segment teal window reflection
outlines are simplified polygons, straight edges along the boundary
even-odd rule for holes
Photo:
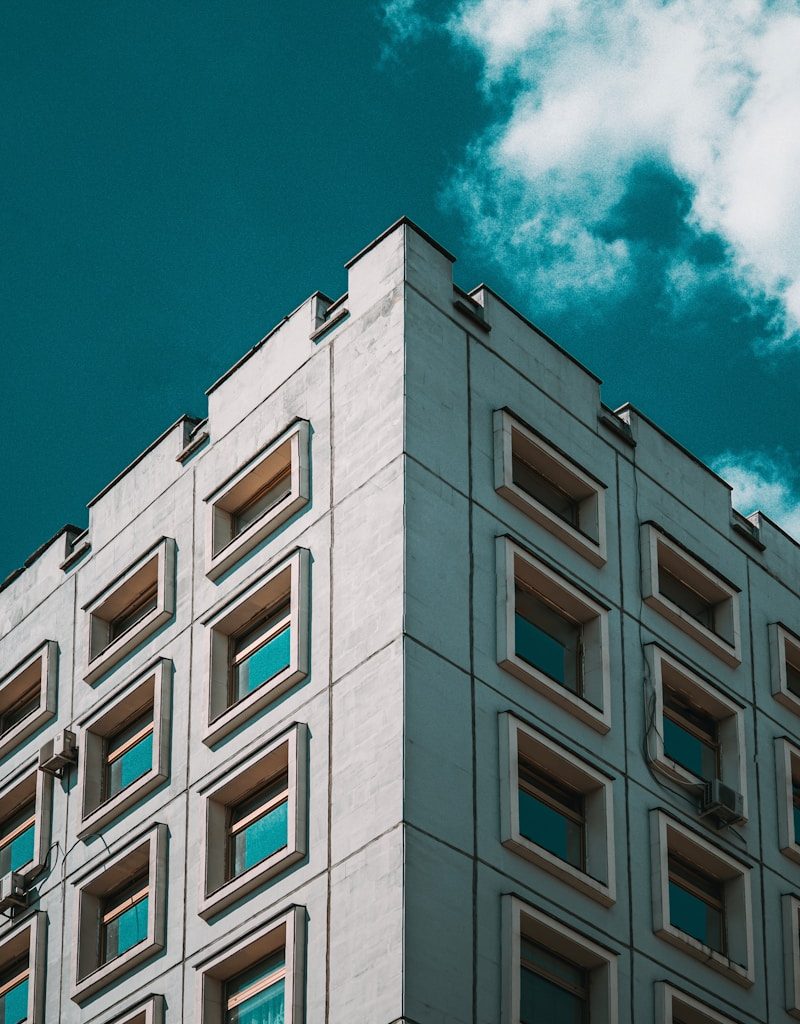
[[[582,630],[580,625],[533,592],[517,583],[515,594],[515,652],[517,656],[575,694],[580,695],[582,690]]]
[[[30,801],[16,811],[0,824],[0,875],[4,875],[11,871],[17,871],[33,859],[35,840],[35,801]]]
[[[677,856],[670,854],[668,859],[670,924],[720,953],[724,953],[726,944],[724,908],[724,883],[700,871]]]
[[[538,944],[523,938],[521,944],[520,1024],[589,1024],[589,972],[584,968],[551,952]]]
[[[143,874],[120,890],[107,897],[102,903],[101,932],[100,948],[101,952],[101,963],[106,963],[118,957],[148,937],[149,890],[147,874]]]
[[[288,775],[284,773],[267,786],[231,808],[229,830],[229,873],[231,877],[237,876],[288,845]]]
[[[281,951],[240,974],[225,984],[225,1024],[285,1024],[285,983],[286,969],[284,952]]]
[[[532,763],[521,761],[519,767],[519,829],[523,836],[568,863],[581,870],[585,870],[585,818],[583,794],[569,788],[541,772]]]
[[[664,694],[663,735],[664,753],[672,760],[697,777],[709,781],[720,777],[720,755],[719,726],[717,720],[691,703],[681,695],[666,688]]]
[[[290,605],[288,601],[231,639],[231,673],[230,702],[234,703],[264,684],[289,666],[291,655]]]
[[[29,978],[28,957],[23,957],[16,961],[0,974],[0,1024],[21,1024],[28,1019]]]
[[[105,772],[105,797],[108,799],[125,789],[152,769],[153,763],[153,733],[154,729],[153,708],[128,724],[106,741]]]

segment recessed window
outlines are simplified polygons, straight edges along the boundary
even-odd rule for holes
[[[776,764],[776,777],[778,793],[778,806],[779,846],[782,853],[791,859],[800,863],[800,749],[787,739],[780,737],[775,740]]]
[[[125,953],[133,947],[146,940],[148,927],[149,889],[148,876],[146,871],[138,876],[101,900],[100,945],[100,964],[106,964]]]
[[[71,998],[80,1003],[164,948],[166,923],[166,866],[167,826],[158,823],[141,837],[131,842],[125,849],[74,882],[78,889],[77,954],[76,983]]]
[[[53,777],[29,767],[4,784],[0,792],[0,877],[12,871],[20,874],[27,879],[33,879],[44,866],[50,841]]]
[[[83,798],[81,823],[77,835],[84,836],[98,830],[166,781],[169,773],[169,734],[171,703],[171,661],[159,659],[83,719],[82,757],[79,762],[79,787]]]
[[[618,1017],[617,968],[615,954],[559,921],[508,895],[503,904],[509,953],[503,960],[504,986],[501,1020],[505,1024],[596,1024],[616,1024]]]
[[[213,744],[305,677],[307,670],[307,605],[308,551],[298,550],[239,595],[227,599],[222,609],[212,613],[206,621],[210,634],[209,723],[205,741]]]
[[[209,553],[207,573],[213,580],[230,568],[247,553],[285,522],[309,501],[309,468],[308,464],[309,426],[308,421],[298,421],[258,454],[221,487],[207,498],[208,510],[207,548]]]
[[[720,953],[725,954],[726,948],[724,901],[724,882],[696,868],[676,854],[669,854],[668,859],[670,924]]]
[[[495,487],[499,493],[523,512],[596,565],[601,566],[606,561],[605,536],[604,486],[532,430],[515,419],[505,409],[494,413],[495,461]]]
[[[585,867],[585,815],[583,794],[559,782],[556,778],[539,770],[535,764],[521,757],[519,765],[519,810],[520,832],[525,838],[541,846],[562,860],[583,871]]]
[[[661,938],[742,985],[751,986],[754,980],[750,868],[661,811],[652,811],[651,815],[652,839],[651,848],[654,856],[653,887],[654,930]]]
[[[137,1004],[120,1016],[113,1019],[109,1024],[163,1024],[164,1018],[164,997],[160,995],[151,995],[143,1002],[137,1000]]]
[[[770,653],[772,684],[774,698],[795,714],[800,715],[800,638],[780,623],[774,623],[769,626],[770,640]]]
[[[225,1024],[256,1024],[261,1021],[268,1022],[283,1022],[285,1015],[285,993],[286,961],[284,951],[279,952],[249,968],[225,983]]]
[[[0,939],[0,1021],[4,1024],[44,1024],[44,983],[46,914],[38,911],[22,925]]]
[[[707,785],[717,780],[742,797],[742,818],[747,816],[744,726],[744,708],[724,694],[719,688],[700,676],[655,644],[645,645],[645,656],[648,667],[647,678],[652,681],[654,691],[647,699],[647,751],[651,764],[670,780],[694,789],[699,796]]]
[[[247,936],[232,949],[228,946],[224,952],[198,965],[200,972],[200,1024],[301,1024],[303,1017],[303,989],[305,942],[305,908],[295,907],[288,912]]]
[[[605,906],[615,900],[612,779],[572,752],[506,712],[500,719],[501,825],[502,844]]]
[[[4,755],[22,742],[56,715],[57,668],[58,647],[54,641],[47,641],[0,681],[0,756]]]
[[[84,608],[89,618],[89,664],[85,678],[89,682],[95,681],[172,617],[175,609],[175,541],[165,537]]]
[[[641,536],[642,556],[642,584],[644,601],[731,666],[736,667],[741,662],[738,589],[652,525],[644,523]]]
[[[730,1017],[721,1015],[717,1010],[713,1009],[706,1004],[666,983],[659,981],[656,985],[656,1024],[734,1024]]]
[[[507,538],[498,538],[497,549],[498,586],[501,597],[498,619],[498,660],[501,666],[599,731],[606,732],[610,724],[607,609]]]
[[[720,777],[720,745],[718,721],[682,694],[665,686],[663,723],[664,735],[664,754],[699,779],[710,780]]]
[[[551,952],[543,946],[523,938],[521,942],[521,1007],[520,1024],[584,1024],[588,1021],[590,981],[590,971],[585,968]]]
[[[307,726],[296,725],[241,762],[226,767],[222,776],[214,776],[197,792],[205,806],[197,809],[206,819],[205,852],[206,861],[205,883],[201,896],[200,915],[210,918],[302,859],[306,850],[306,786]]]

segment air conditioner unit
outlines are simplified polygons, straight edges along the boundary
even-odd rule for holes
[[[0,878],[0,911],[7,912],[22,909],[27,906],[27,897],[23,877],[15,872],[9,872]]]
[[[718,827],[734,824],[743,820],[743,796],[717,779],[705,782],[700,799],[699,814],[703,817],[713,817]]]
[[[63,730],[42,745],[39,755],[39,769],[49,774],[61,776],[66,768],[77,762],[78,753],[75,733],[69,730]]]

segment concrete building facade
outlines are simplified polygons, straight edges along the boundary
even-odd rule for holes
[[[207,420],[180,419],[90,503],[88,529],[65,527],[6,581],[0,594],[0,1022],[128,1024],[571,1024],[755,1024],[800,1018],[800,548],[766,517],[732,511],[729,486],[632,407],[612,410],[601,402],[600,381],[484,285],[468,293],[453,285],[451,255],[411,222],[400,220],[348,263],[348,293],[336,301],[314,293],[209,389]]]

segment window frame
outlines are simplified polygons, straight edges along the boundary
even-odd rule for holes
[[[303,548],[296,548],[216,607],[203,620],[207,638],[205,642],[208,654],[205,701],[207,719],[204,727],[203,742],[210,747],[245,723],[306,677],[309,670],[309,640],[308,633],[310,552]],[[285,595],[289,597],[290,615],[290,663],[274,676],[232,704],[227,703],[229,695],[230,641],[238,629],[254,619],[256,611],[276,606]]]
[[[502,668],[600,733],[606,733],[610,728],[610,684],[609,609],[587,593],[580,589],[509,537],[501,535],[496,542],[497,596],[497,661]],[[579,696],[516,654],[515,632],[516,585],[519,578],[535,592],[549,598],[582,626],[585,670],[582,679],[584,696]]]
[[[755,982],[752,901],[750,876],[751,866],[729,854],[660,809],[650,812],[651,835],[653,931],[662,939],[742,986],[749,988]],[[676,855],[722,884],[725,904],[723,924],[727,937],[727,954],[721,954],[671,923],[670,914],[668,858],[670,854]]]
[[[160,994],[149,995],[144,1001],[137,999],[136,1003],[119,1016],[114,1015],[111,1019],[104,1018],[104,1024],[164,1024],[165,1004],[164,996]]]
[[[103,828],[168,780],[170,771],[170,738],[172,710],[172,661],[159,657],[125,683],[110,697],[80,722],[82,755],[78,767],[78,791],[81,797],[81,818],[76,833],[80,839]],[[104,748],[106,740],[125,718],[125,708],[142,707],[151,699],[153,708],[153,761],[151,770],[108,799],[103,798],[104,789],[102,776],[105,771]]]
[[[722,1015],[714,1009],[667,982],[660,981],[655,984],[655,1005],[656,1011],[655,1024],[675,1024],[675,1010],[680,1011],[682,1020],[689,1024],[737,1024],[732,1018]]]
[[[777,736],[775,740],[776,778],[778,801],[778,837],[780,853],[799,864],[800,862],[800,836],[796,834],[793,810],[794,806],[793,779],[800,781],[800,746],[785,736]]]
[[[200,884],[198,914],[207,921],[306,857],[308,849],[308,728],[305,723],[296,723],[235,763],[212,775],[197,791],[203,805],[197,809],[203,820],[204,869]],[[239,802],[253,787],[247,781],[260,771],[268,772],[267,779],[285,770],[288,776],[288,829],[286,846],[237,875],[228,878],[227,864],[229,835],[227,824],[228,812],[234,801]]]
[[[205,521],[206,576],[215,581],[302,508],[310,502],[310,471],[309,462],[310,422],[299,418],[251,457],[230,477],[203,500],[206,506]],[[235,509],[224,509],[238,489],[247,488],[247,478],[255,474],[287,444],[289,449],[290,491],[281,500],[252,521],[238,534],[233,533],[232,523],[237,511],[253,500],[253,494]],[[216,544],[220,537],[225,538],[229,532],[230,536],[224,543]]]
[[[605,486],[594,477],[506,409],[498,409],[493,415],[494,457],[494,485],[497,492],[522,512],[596,566],[601,568],[607,561],[606,543]],[[515,455],[525,461],[546,480],[568,495],[577,504],[579,519],[582,515],[592,517],[596,525],[596,537],[571,524],[514,482],[513,465]],[[589,490],[590,494],[571,493],[542,468],[546,467],[576,492]],[[529,456],[528,460],[518,453],[521,449]],[[531,458],[538,459],[539,467],[530,462]]]
[[[52,836],[53,776],[38,770],[38,759],[27,763],[3,782],[0,792],[0,821],[4,821],[13,815],[15,809],[23,807],[33,801],[34,805],[34,834],[33,855],[30,860],[15,870],[28,884],[46,867]]]
[[[224,984],[279,950],[284,949],[286,969],[284,990],[285,1010],[284,1024],[302,1024],[305,1000],[304,995],[306,929],[306,907],[294,905],[239,938],[233,946],[226,944],[221,951],[193,965],[198,974],[197,1015],[198,1024],[224,1024]]]
[[[707,679],[699,675],[657,643],[649,643],[644,646],[644,657],[653,688],[653,726],[647,739],[649,756],[652,766],[668,779],[701,790],[704,781],[666,754],[662,726],[664,711],[664,688],[691,695],[698,707],[717,720],[719,735],[720,781],[742,795],[743,820],[747,820],[748,816],[746,751],[745,746],[745,707],[724,693]]]
[[[83,607],[87,620],[87,654],[88,662],[84,677],[86,683],[94,683],[103,676],[126,655],[137,648],[157,630],[174,616],[176,605],[176,543],[173,538],[163,537],[138,558],[120,575],[113,580]],[[114,639],[110,639],[110,624],[123,613],[113,614],[113,607],[135,576],[154,560],[156,564],[156,606]],[[106,642],[100,646],[104,637]]]
[[[166,824],[156,823],[126,845],[124,849],[92,869],[89,873],[79,875],[72,883],[76,889],[75,909],[77,921],[77,933],[74,982],[71,997],[79,1005],[115,980],[151,958],[164,949],[166,941],[166,901],[168,829]],[[139,876],[143,867],[146,867],[149,893],[147,934],[145,939],[118,956],[100,963],[100,910],[103,899],[117,891],[126,878],[132,880]]]
[[[726,664],[735,668],[742,663],[739,599],[740,589],[688,551],[651,521],[642,524],[640,539],[642,580],[642,601],[718,657]],[[724,613],[729,620],[729,637],[709,628],[660,591],[659,570],[665,559],[677,566],[705,590],[714,592],[719,599],[712,605],[701,589],[697,591],[714,609],[726,605]],[[691,583],[685,583],[692,590]]]
[[[800,637],[780,622],[773,622],[769,626],[770,667],[773,698],[796,715],[800,716],[800,694],[796,694],[788,687],[787,662],[791,662],[800,671]],[[792,657],[789,656],[790,648]]]
[[[46,911],[35,911],[29,918],[0,937],[0,972],[12,964],[26,954],[28,959],[28,1003],[25,1024],[45,1024],[45,979],[47,963],[46,944],[47,926],[48,922]]]
[[[0,735],[0,757],[3,757],[21,744],[44,725],[57,715],[58,644],[52,640],[46,640],[0,679],[0,705],[9,692],[14,692],[15,684],[20,685],[21,693],[10,702],[6,711],[17,704],[22,696],[33,690],[34,685],[26,689],[20,681],[23,677],[29,674],[35,677],[35,665],[40,662],[38,688],[39,706],[9,728],[4,734]]]
[[[507,711],[499,716],[500,739],[501,819],[501,842],[506,848],[530,861],[580,892],[606,907],[613,905],[616,899],[616,867],[614,833],[613,779],[568,749]],[[586,870],[579,869],[523,835],[520,829],[518,798],[519,778],[519,762],[523,757],[542,765],[545,771],[558,776],[583,795],[585,820],[584,839]]]
[[[589,1013],[592,1024],[619,1024],[617,954],[567,925],[535,908],[515,895],[502,896],[503,941],[501,1015],[502,1024],[520,1024],[520,1006],[521,940],[525,937],[590,972]]]

